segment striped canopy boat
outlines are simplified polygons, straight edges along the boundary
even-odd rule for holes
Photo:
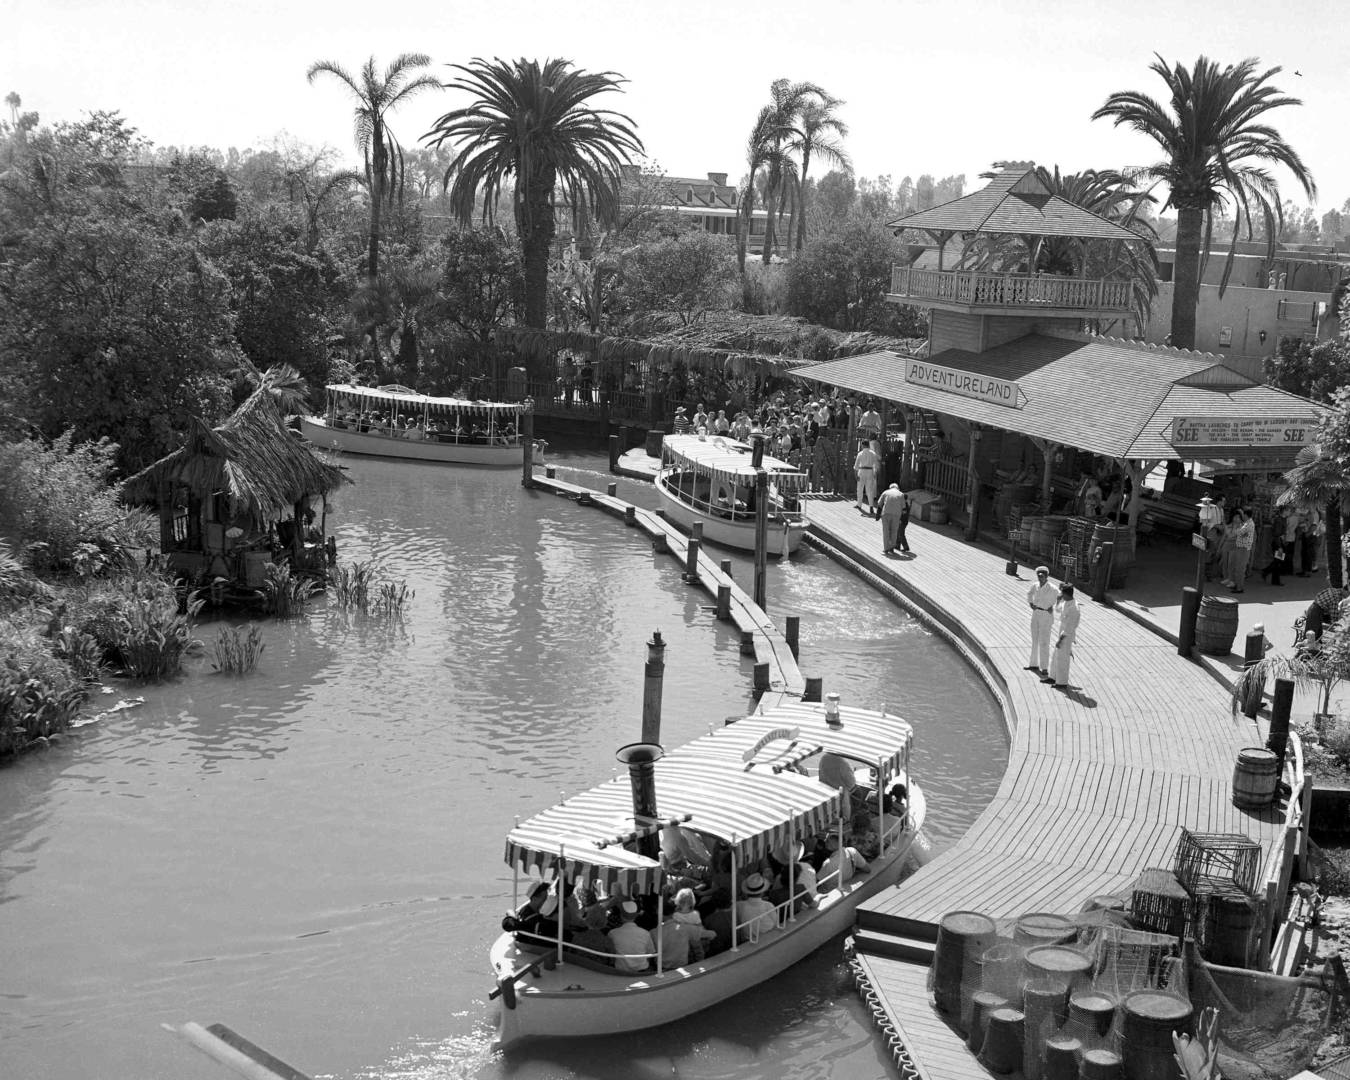
[[[602,1034],[654,1026],[697,1011],[772,976],[850,926],[857,903],[899,879],[924,817],[924,798],[907,773],[913,732],[907,721],[887,713],[839,706],[837,723],[820,704],[792,703],[729,724],[657,758],[649,765],[655,813],[636,815],[637,779],[622,775],[576,795],[515,826],[508,835],[504,859],[517,875],[549,881],[588,885],[607,897],[659,895],[667,881],[654,836],[676,825],[711,848],[719,841],[731,852],[733,888],[773,853],[796,841],[842,832],[846,794],[817,774],[825,754],[855,770],[859,783],[877,791],[873,820],[881,849],[867,873],[843,884],[822,882],[816,908],[795,912],[790,902],[778,906],[778,929],[751,940],[739,931],[731,950],[673,970],[663,970],[659,955],[653,958],[654,973],[625,974],[578,953],[564,942],[562,919],[558,920],[556,942],[504,933],[491,950],[503,1006],[500,1039],[504,1044],[528,1037]],[[884,795],[896,781],[907,783],[910,798],[903,812],[887,814]]]
[[[662,465],[655,480],[667,516],[687,529],[696,521],[702,522],[704,538],[725,546],[754,551],[756,518],[754,504],[758,470],[753,464],[753,446],[725,436],[671,435],[662,440]],[[791,463],[765,454],[762,461],[768,485],[766,548],[768,555],[790,554],[797,549],[808,525],[796,504],[796,497],[808,489],[809,475]]]

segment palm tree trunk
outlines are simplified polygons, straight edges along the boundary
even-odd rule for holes
[[[762,261],[765,266],[770,265],[776,234],[775,223],[777,204],[780,195],[780,191],[776,188],[766,193],[766,202],[767,216],[762,257]]]
[[[1178,348],[1193,349],[1195,345],[1196,313],[1199,295],[1200,254],[1204,211],[1201,207],[1179,206],[1174,271],[1171,325],[1171,345]]]
[[[747,248],[747,239],[753,207],[753,188],[754,178],[752,174],[742,198],[742,202],[737,215],[737,256],[739,273],[744,276]]]
[[[1330,586],[1338,589],[1344,587],[1344,576],[1342,542],[1343,526],[1339,496],[1334,496],[1327,501],[1324,512],[1324,521],[1326,529],[1326,567]]]
[[[518,220],[521,236],[524,277],[524,322],[528,326],[544,330],[547,324],[548,277],[549,257],[555,230],[551,196],[553,184],[534,183],[525,197],[530,200],[529,221]]]
[[[800,175],[798,186],[798,197],[794,208],[793,233],[795,237],[795,246],[794,250],[799,252],[803,249],[806,227],[806,216],[807,204],[806,183],[810,160],[810,146],[803,147]]]

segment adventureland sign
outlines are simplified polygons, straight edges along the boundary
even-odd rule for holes
[[[1178,417],[1173,422],[1169,440],[1177,447],[1223,447],[1246,448],[1250,447],[1293,448],[1305,446],[1312,442],[1315,435],[1315,420],[1311,417],[1288,418],[1254,417],[1209,417]]]
[[[1018,408],[1020,389],[1016,381],[995,378],[967,371],[932,364],[922,360],[910,359],[906,363],[905,376],[906,382],[956,394],[1010,408]]]

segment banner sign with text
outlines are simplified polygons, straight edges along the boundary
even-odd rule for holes
[[[1302,447],[1312,442],[1315,435],[1315,421],[1312,417],[1296,418],[1179,417],[1174,420],[1169,440],[1178,448],[1195,446],[1212,447]]]
[[[910,359],[906,361],[905,378],[907,382],[940,390],[1011,408],[1018,408],[1020,386],[1016,381],[1006,380],[932,364],[922,360]]]

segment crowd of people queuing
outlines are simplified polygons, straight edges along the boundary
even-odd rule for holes
[[[523,905],[504,919],[502,927],[535,946],[555,946],[561,921],[564,946],[568,956],[633,974],[656,969],[658,955],[661,970],[681,967],[731,949],[733,942],[757,942],[762,934],[778,929],[788,914],[815,908],[826,895],[867,871],[878,850],[876,791],[856,787],[843,795],[845,828],[826,831],[810,838],[781,844],[762,859],[737,867],[733,894],[732,850],[728,844],[686,827],[668,826],[661,830],[661,860],[666,884],[659,895],[630,895],[617,890],[607,895],[598,884],[563,884],[560,913],[558,882],[536,881]],[[904,819],[907,795],[905,784],[897,781],[885,795],[885,813],[892,822]]]
[[[1325,539],[1325,520],[1316,506],[1273,506],[1269,533],[1269,558],[1260,566],[1254,565],[1257,548],[1257,522],[1251,506],[1241,503],[1229,508],[1225,494],[1207,496],[1200,501],[1206,510],[1201,513],[1211,520],[1201,522],[1206,548],[1206,580],[1217,581],[1234,593],[1241,593],[1253,573],[1277,588],[1283,585],[1283,576],[1307,577],[1318,571],[1320,555]]]

